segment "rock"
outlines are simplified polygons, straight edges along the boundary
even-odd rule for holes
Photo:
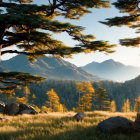
[[[84,112],[80,112],[78,113],[74,116],[72,117],[78,121],[83,120],[86,115]]]
[[[42,114],[47,113],[47,111],[41,111],[38,113]]]
[[[8,104],[5,106],[4,113],[10,115],[16,115],[19,111],[19,104],[15,103],[11,103],[9,104]]]
[[[140,113],[137,113],[137,117],[134,123],[140,125]]]
[[[3,102],[0,102],[0,113],[4,113],[5,105]]]
[[[35,112],[37,111],[32,107],[33,106],[26,104],[21,104],[23,103],[19,104],[19,113],[24,110],[31,110]]]
[[[24,110],[18,113],[22,115],[25,114],[37,114],[37,112],[32,110]]]
[[[134,133],[139,132],[140,132],[140,113],[137,113],[137,117],[134,123],[133,131]]]
[[[114,133],[112,134],[117,133],[128,133],[126,134],[133,132],[133,128],[134,124],[133,121],[132,121],[128,119],[123,117],[118,116],[116,117],[112,117],[107,119],[103,121],[98,124],[97,129],[105,133]]]

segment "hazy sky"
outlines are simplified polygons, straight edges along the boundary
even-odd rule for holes
[[[118,52],[112,54],[106,55],[102,53],[79,54],[73,56],[73,59],[65,59],[68,61],[78,66],[82,66],[87,64],[93,61],[96,61],[101,62],[108,59],[113,59],[116,61],[118,61],[128,65],[140,66],[140,48],[130,48],[132,47],[127,48],[119,45],[119,39],[127,38],[132,37],[139,36],[139,34],[135,34],[134,30],[130,29],[126,27],[120,27],[122,28],[116,27],[108,27],[98,22],[99,21],[103,21],[104,19],[120,15],[119,11],[113,7],[112,8],[106,9],[93,9],[93,13],[91,14],[87,14],[79,20],[74,20],[76,21],[70,20],[59,19],[62,21],[69,22],[73,23],[71,24],[79,25],[85,27],[85,29],[84,33],[87,34],[93,34],[96,38],[97,40],[101,40],[108,41],[113,44],[118,44],[118,47],[114,49]],[[65,34],[54,35],[54,37],[61,40],[67,45],[71,46],[71,47],[75,45],[76,42],[71,39],[68,35],[64,33]],[[10,55],[6,55],[2,58],[4,59],[8,59],[12,56]],[[40,0],[40,2],[44,2],[44,0]]]

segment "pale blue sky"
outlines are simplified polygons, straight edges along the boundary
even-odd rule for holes
[[[87,34],[93,34],[96,38],[97,40],[101,40],[110,41],[110,43],[114,44],[118,44],[118,48],[114,49],[118,52],[112,54],[106,55],[102,53],[79,54],[73,56],[73,59],[64,59],[78,66],[82,66],[87,64],[93,61],[96,61],[101,62],[108,59],[113,59],[116,61],[118,61],[128,65],[140,66],[140,48],[130,48],[132,47],[127,48],[122,46],[121,47],[118,43],[120,38],[121,39],[130,37],[134,37],[138,36],[138,34],[136,35],[133,30],[126,27],[120,27],[122,28],[116,27],[108,27],[98,22],[99,21],[103,21],[104,19],[120,15],[119,11],[113,7],[112,8],[106,9],[93,9],[93,13],[92,14],[88,14],[83,17],[79,20],[74,20],[76,21],[70,20],[65,20],[61,18],[60,20],[66,22],[70,22],[73,24],[83,26],[85,27],[85,29],[84,33]],[[66,45],[73,46],[77,43],[71,39],[67,34],[63,33],[64,34],[54,35],[55,39],[56,38],[63,41]],[[12,56],[10,55],[6,55],[2,58],[4,59],[8,59]],[[44,0],[40,0],[39,2],[44,2]]]

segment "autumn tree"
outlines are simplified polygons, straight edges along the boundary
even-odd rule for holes
[[[140,95],[135,99],[134,112],[140,113]]]
[[[112,26],[116,26],[120,27],[126,25],[124,26],[128,26],[128,27],[136,30],[136,33],[140,33],[140,0],[116,0],[118,1],[113,3],[113,4],[116,8],[120,10],[120,13],[124,13],[124,16],[117,17],[105,19],[108,21],[104,22],[100,22],[107,25],[111,27]],[[135,37],[137,38],[131,38],[121,39],[120,42],[121,45],[128,46],[140,47],[140,37]]]
[[[27,55],[28,59],[32,61],[37,57],[44,56],[47,54],[55,56],[63,57],[67,57],[77,53],[86,52],[97,51],[101,52],[110,53],[115,52],[111,49],[116,45],[110,45],[107,41],[95,40],[95,37],[92,35],[85,35],[81,32],[85,29],[83,27],[74,25],[70,23],[64,23],[59,21],[60,17],[72,20],[78,20],[84,15],[92,12],[91,9],[94,8],[109,8],[110,6],[109,1],[105,0],[90,0],[86,1],[80,0],[46,0],[43,5],[37,5],[34,0],[10,0],[5,2],[2,0],[0,0],[0,57],[6,54],[22,54]],[[28,74],[18,73],[11,73],[0,72],[0,82],[6,86],[0,90],[10,89],[14,89],[18,86],[20,86],[22,82],[26,79],[30,79],[29,82],[37,80],[37,77],[28,77]],[[74,40],[75,40],[79,43],[72,47],[66,45],[62,42],[53,38],[52,34],[56,33],[66,33]],[[7,89],[7,84],[9,85]]]
[[[42,109],[40,110],[45,112],[49,110],[46,106],[42,106],[41,108]]]
[[[124,102],[123,106],[122,107],[122,111],[125,112],[130,112],[131,111],[130,107],[130,103],[129,99],[126,99]]]
[[[25,96],[26,100],[26,102],[27,104],[29,100],[28,97],[29,99],[29,94],[31,94],[29,87],[26,85],[24,88],[23,92]]]
[[[112,112],[116,112],[116,104],[114,100],[113,99],[110,103],[110,111]]]
[[[87,83],[77,83],[77,90],[79,93],[79,99],[78,104],[77,111],[90,111],[91,109],[93,97],[94,95],[93,96],[94,90],[94,88],[93,88],[91,83],[89,82],[85,82]]]
[[[110,110],[110,101],[108,95],[106,91],[107,90],[103,88],[99,85],[95,94],[97,95],[95,95],[96,97],[96,108],[99,110],[104,110],[105,111]]]
[[[32,97],[32,103],[34,103],[36,98],[37,98],[35,94],[32,94],[31,99]]]
[[[25,96],[21,97],[16,97],[16,98],[15,102],[20,103],[22,103],[27,104],[29,100],[29,94],[31,94],[29,87],[26,85],[23,89],[23,95]]]
[[[25,98],[27,97],[16,97],[15,103],[16,102],[17,103],[21,103],[26,104],[27,99]]]
[[[59,103],[61,102],[58,100],[60,100],[59,97],[56,92],[52,89],[46,93],[48,97],[48,101],[46,101],[48,108],[49,106],[50,111],[55,111],[53,112],[59,111],[63,111],[63,105]]]

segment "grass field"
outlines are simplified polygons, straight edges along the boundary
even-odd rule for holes
[[[140,140],[140,134],[132,135],[121,135],[123,134],[115,135],[110,135],[104,134],[96,130],[96,127],[99,122],[103,120],[112,116],[123,116],[128,118],[132,120],[135,120],[136,114],[134,113],[112,113],[97,111],[93,112],[89,112],[86,114],[88,114],[86,118],[82,121],[81,122],[77,122],[72,119],[72,117],[75,113],[74,112],[60,113],[53,113],[43,114],[33,115],[13,116],[4,116],[4,117],[8,118],[1,121],[0,122],[0,140]]]

